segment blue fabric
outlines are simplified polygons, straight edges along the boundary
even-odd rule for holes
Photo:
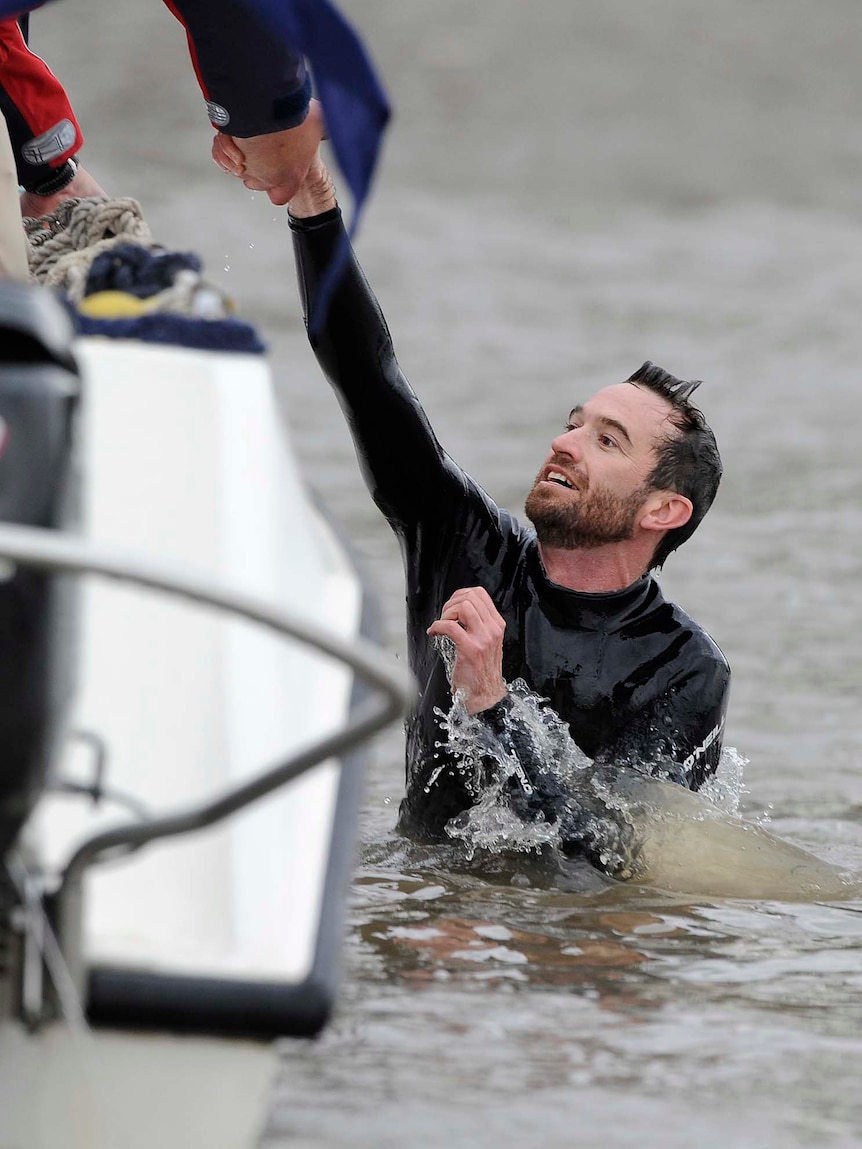
[[[48,0],[0,0],[0,18],[5,18],[11,16],[18,16],[42,6]]]
[[[235,319],[209,320],[188,318],[167,313],[159,313],[124,319],[97,319],[84,316],[70,306],[70,313],[78,334],[88,336],[100,336],[116,339],[127,339],[211,351],[262,354],[267,350],[255,329],[249,324]]]
[[[329,0],[241,0],[247,7],[264,16],[297,49],[304,55],[311,66],[335,154],[355,201],[356,215],[369,190],[384,129],[391,114],[388,100],[356,32]]]
[[[202,269],[202,260],[195,253],[152,250],[139,244],[123,243],[102,252],[93,260],[88,275],[84,292],[85,297],[103,291],[121,291],[142,299],[148,298],[172,286],[178,273],[184,269],[200,273]]]

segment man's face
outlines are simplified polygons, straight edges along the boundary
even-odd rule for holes
[[[527,516],[533,522],[540,542],[547,546],[566,548],[591,548],[632,539],[638,524],[640,511],[650,491],[647,482],[655,464],[657,444],[676,432],[669,420],[671,405],[653,392],[628,382],[607,387],[571,412],[565,431],[552,442],[550,455],[538,475],[525,504]]]

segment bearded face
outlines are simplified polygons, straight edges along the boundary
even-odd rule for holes
[[[562,471],[556,472],[547,465],[539,473],[525,503],[525,513],[535,527],[538,539],[544,546],[563,549],[591,549],[628,540],[633,537],[638,514],[649,491],[642,486],[626,494],[619,494],[600,486],[589,486],[581,475],[572,473],[571,460],[561,460]]]

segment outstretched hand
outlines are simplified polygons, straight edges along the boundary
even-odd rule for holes
[[[452,673],[452,691],[463,691],[468,713],[475,714],[496,704],[508,693],[502,674],[503,637],[506,625],[487,591],[482,586],[457,590],[444,605],[440,618],[429,627],[427,633],[432,636],[445,635],[455,644],[456,656]]]
[[[325,137],[324,124],[319,101],[311,99],[307,118],[295,128],[239,140],[223,133],[216,133],[212,148],[213,161],[224,171],[241,179],[245,187],[255,191],[265,191],[272,203],[281,206],[289,202],[305,180],[314,161],[321,141]]]

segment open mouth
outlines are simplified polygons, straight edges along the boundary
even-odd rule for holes
[[[545,481],[557,484],[571,490],[577,489],[574,483],[565,476],[562,472],[553,469],[548,471],[544,477]]]

